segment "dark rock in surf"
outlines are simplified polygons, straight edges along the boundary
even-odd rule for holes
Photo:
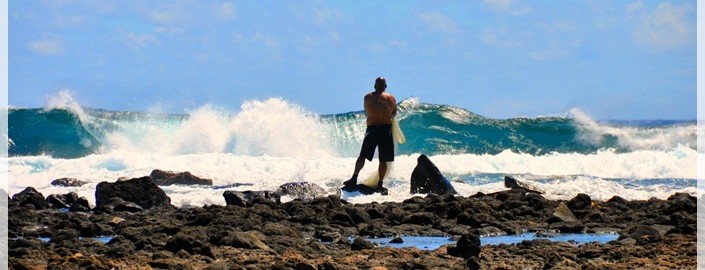
[[[98,205],[95,210],[96,211],[108,213],[119,212],[132,212],[130,213],[140,212],[144,210],[141,206],[137,204],[132,202],[126,201],[119,197],[112,197],[106,201],[101,203],[99,207]]]
[[[89,182],[82,181],[75,178],[61,178],[59,179],[53,180],[50,184],[54,186],[67,187],[79,187],[84,185],[88,183]]]
[[[304,201],[310,201],[318,197],[323,197],[327,196],[326,191],[319,186],[313,183],[307,182],[295,182],[291,183],[287,183],[282,185],[277,189],[276,193],[281,196],[288,196],[296,199],[300,199]]]
[[[504,183],[505,187],[513,189],[518,189],[523,190],[527,192],[530,192],[542,194],[545,193],[543,190],[535,185],[528,183],[529,182],[519,180],[514,177],[510,176],[505,176],[504,179]]]
[[[71,205],[69,209],[70,212],[89,212],[92,210],[91,209],[87,200],[85,197],[80,197],[73,203]]]
[[[592,203],[591,197],[590,196],[586,194],[580,193],[575,197],[570,200],[567,205],[569,209],[574,210],[572,211],[578,210],[582,210],[590,207]]]
[[[277,193],[269,191],[232,191],[228,190],[223,193],[223,196],[225,200],[227,205],[232,205],[244,207],[250,207],[256,204],[262,203],[267,204],[281,204],[281,196]]]
[[[102,182],[97,185],[95,193],[96,201],[96,207],[100,208],[112,198],[115,197],[119,197],[125,201],[135,203],[144,209],[148,209],[156,207],[170,206],[171,199],[167,196],[165,192],[152,182],[151,177],[146,177],[136,178],[112,183],[108,182]]]
[[[69,192],[71,193],[63,194],[64,195],[55,194],[49,195],[46,199],[47,203],[52,207],[61,209],[62,208],[70,208],[71,205],[78,200],[78,195],[74,192]]]
[[[196,176],[187,171],[185,172],[179,172],[165,171],[156,169],[151,172],[150,176],[155,184],[159,186],[180,185],[205,185],[212,186],[213,182],[211,179],[207,179]]]
[[[411,194],[415,194],[419,193],[424,194],[457,194],[457,193],[449,181],[444,177],[436,166],[430,160],[426,155],[422,154],[417,158],[417,165],[411,175],[411,180],[410,182],[411,186],[410,190]]]
[[[22,191],[12,196],[12,200],[18,203],[20,206],[31,205],[37,210],[44,209],[49,207],[43,194],[42,194],[32,187],[27,187]]]

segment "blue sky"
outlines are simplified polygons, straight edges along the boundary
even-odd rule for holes
[[[42,107],[48,99],[66,90],[83,106],[113,110],[149,110],[156,107],[179,113],[208,104],[236,111],[245,100],[281,97],[316,113],[327,114],[362,110],[362,95],[371,90],[376,76],[386,76],[390,91],[399,100],[415,96],[422,102],[457,106],[488,117],[499,118],[564,114],[572,108],[578,108],[598,119],[696,119],[696,1],[592,1],[529,1],[507,0],[463,1],[211,1],[63,0],[29,1],[9,0],[9,105],[20,107]]]

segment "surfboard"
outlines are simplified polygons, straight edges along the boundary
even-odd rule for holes
[[[398,120],[395,117],[392,121],[392,135],[395,142],[399,144],[404,144],[406,141],[405,137],[402,131],[399,126]]]
[[[404,144],[406,141],[405,137],[402,131],[399,126],[398,120],[395,117],[392,121],[392,136],[395,143],[396,144]],[[379,174],[377,170],[372,173],[361,182],[364,185],[372,188],[376,188],[378,184],[379,180]],[[385,175],[389,176],[392,171],[393,166],[393,162],[387,162],[387,170]],[[397,148],[395,144],[395,154]]]
[[[372,188],[376,188],[378,186],[379,178],[379,174],[377,170],[374,170],[376,171],[372,173],[360,183],[364,185]],[[386,175],[390,175],[393,166],[393,162],[387,162],[387,168],[385,176]]]

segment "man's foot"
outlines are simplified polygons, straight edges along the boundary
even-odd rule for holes
[[[348,180],[343,182],[344,186],[353,186],[357,185],[357,180],[356,178],[352,178]]]
[[[378,186],[375,190],[375,191],[380,193],[380,194],[385,196],[388,195],[388,189],[384,187]]]

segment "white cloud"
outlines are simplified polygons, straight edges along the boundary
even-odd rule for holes
[[[459,29],[456,24],[451,18],[440,13],[426,12],[428,13],[423,13],[419,15],[420,20],[432,31],[438,31],[447,34],[455,34],[459,32]]]
[[[503,48],[514,48],[518,46],[519,42],[511,39],[516,38],[516,36],[508,34],[507,30],[503,26],[498,28],[494,29],[487,28],[483,30],[483,33],[481,38],[482,42],[486,44]]]
[[[184,30],[180,28],[176,27],[158,27],[153,30],[157,33],[163,34],[167,34],[171,36],[178,34],[184,33]]]
[[[334,19],[338,19],[342,17],[342,13],[339,11],[334,9],[326,8],[320,8],[322,9],[318,9],[314,10],[313,15],[314,22],[320,25],[324,24],[329,21]]]
[[[628,12],[632,13],[633,12],[640,10],[644,8],[644,5],[642,1],[640,0],[637,1],[632,3],[630,3],[627,7]]]
[[[152,21],[163,24],[170,24],[175,23],[179,21],[181,16],[178,13],[170,11],[156,11],[151,13],[150,13],[149,17]]]
[[[653,12],[647,12],[643,17],[640,24],[636,29],[634,33],[634,37],[639,43],[654,46],[658,48],[675,48],[690,44],[693,41],[695,33],[695,18],[688,18],[694,12],[694,8],[688,4],[678,6],[674,6],[669,3],[660,3]],[[634,9],[629,10],[634,12]]]
[[[223,3],[219,6],[218,7],[215,12],[216,16],[221,19],[231,19],[235,17],[236,12],[235,5],[230,2],[226,2],[228,3]]]
[[[63,44],[60,40],[52,39],[46,39],[30,42],[28,46],[31,51],[40,55],[53,56],[63,55],[66,51]]]
[[[264,34],[260,32],[256,32],[252,39],[254,42],[258,42],[263,44],[267,49],[274,50],[278,50],[280,47],[279,41],[275,38]]]
[[[517,4],[520,0],[483,0],[484,4],[490,7],[492,10],[512,15],[519,15],[524,14],[530,12],[530,8],[526,6],[522,6]]]
[[[146,34],[142,35],[140,35],[132,33],[128,33],[127,36],[128,42],[128,46],[129,46],[134,49],[139,49],[144,48],[148,46],[157,42],[157,40],[154,36]]]

